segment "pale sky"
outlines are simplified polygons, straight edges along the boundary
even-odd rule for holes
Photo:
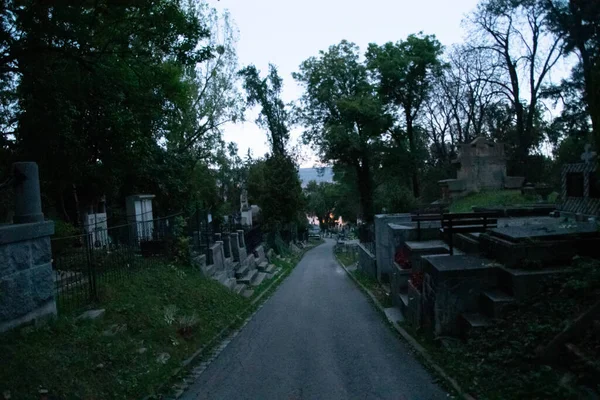
[[[228,9],[240,32],[238,51],[240,67],[253,63],[265,74],[269,63],[276,64],[284,82],[283,100],[287,103],[298,99],[302,92],[290,75],[297,70],[301,62],[343,39],[356,43],[364,53],[368,44],[372,42],[379,44],[404,39],[410,34],[422,31],[426,34],[435,34],[440,42],[446,47],[463,41],[464,31],[460,24],[465,15],[476,7],[477,0],[374,0],[365,1],[347,0],[307,0],[294,2],[281,0],[208,0],[209,4],[219,10]],[[252,110],[246,114],[246,123],[226,126],[224,130],[224,140],[237,142],[241,156],[245,155],[249,147],[255,156],[263,156],[268,150],[266,133],[253,123],[258,111]],[[300,163],[305,167],[314,166],[314,157],[309,149],[305,149],[306,158]],[[292,135],[293,145],[297,142],[302,128],[295,128]]]

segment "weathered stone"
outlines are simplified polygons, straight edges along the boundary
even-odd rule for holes
[[[95,320],[103,317],[105,313],[105,309],[97,309],[93,310],[89,310],[83,313],[76,318],[79,320],[84,320],[82,319],[91,320]]]
[[[40,237],[48,237],[54,234],[54,222],[49,221],[35,223],[19,224],[0,226],[0,244],[4,244],[24,241],[34,239]]]
[[[31,274],[29,270],[20,271],[11,275],[0,278],[0,321],[8,320],[19,317],[26,314],[35,308],[35,303],[32,296],[31,279]]]
[[[388,224],[392,223],[397,224],[410,224],[411,220],[411,214],[380,214],[375,216],[375,235],[376,245],[375,254],[377,262],[377,276],[380,281],[383,279],[387,279],[391,269],[392,255],[391,257],[392,250],[390,250],[390,240]]]
[[[371,254],[364,246],[360,245],[358,247],[359,260],[358,267],[361,272],[374,279],[378,278],[377,277],[377,268],[375,255]]]
[[[51,252],[50,237],[45,237],[43,238],[38,238],[31,241],[31,252],[33,265],[37,265],[49,263],[51,262]]]
[[[0,245],[0,277],[12,274],[18,271],[26,269],[31,266],[31,251],[30,242],[25,241],[23,242],[19,242],[6,245]]]
[[[44,304],[49,300],[54,298],[55,288],[53,278],[52,266],[50,262],[46,264],[38,266],[30,269],[30,278],[31,280],[30,285],[32,299],[36,305]]]

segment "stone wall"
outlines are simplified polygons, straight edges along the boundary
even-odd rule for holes
[[[377,278],[381,281],[388,281],[392,266],[392,262],[393,258],[390,243],[389,229],[388,226],[390,223],[397,224],[411,224],[411,214],[380,214],[375,216],[375,230],[376,250]]]
[[[487,260],[470,256],[449,256],[433,255],[435,256],[423,256],[424,277],[423,281],[422,308],[423,325],[433,330],[436,335],[457,335],[461,332],[458,325],[459,317],[462,313],[478,312],[480,296],[484,290],[495,288],[498,282],[498,274],[499,268]]]
[[[40,321],[56,316],[55,291],[51,259],[51,250],[50,237],[54,232],[54,222],[43,222],[9,225],[0,227],[0,332],[8,330],[27,323]]]
[[[359,244],[358,249],[359,260],[358,265],[359,270],[373,279],[377,279],[377,270],[376,257],[363,246]]]

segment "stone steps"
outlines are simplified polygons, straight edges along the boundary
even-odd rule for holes
[[[269,264],[265,271],[266,272],[269,274],[273,274],[275,272],[276,268],[277,267],[273,264]]]
[[[491,320],[481,313],[476,312],[474,313],[464,313],[460,315],[459,322],[459,328],[463,336],[466,336],[475,329],[483,328],[491,324]]]
[[[262,272],[265,272],[268,267],[268,262],[264,261],[262,262],[261,262],[257,265],[257,269]]]
[[[235,275],[238,279],[243,277],[248,273],[249,269],[248,265],[240,265],[235,271]]]
[[[454,239],[455,253],[456,249],[460,249],[464,254],[475,255],[480,253],[479,244],[479,233],[474,233],[470,234],[469,233],[465,234],[458,234],[454,235]]]
[[[248,284],[249,284],[254,280],[259,271],[255,269],[247,272],[243,277],[239,278],[237,278],[237,283]]]
[[[250,283],[250,285],[255,287],[260,285],[264,280],[267,276],[267,274],[263,272],[258,272],[255,277]]]
[[[237,294],[241,294],[247,287],[248,286],[244,284],[240,284],[236,282],[236,285],[234,289],[232,290]]]
[[[480,309],[483,314],[488,317],[493,319],[500,318],[507,305],[515,302],[515,298],[501,290],[497,289],[493,289],[482,292],[479,302]]]

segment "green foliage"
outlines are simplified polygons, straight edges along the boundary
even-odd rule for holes
[[[409,212],[417,208],[418,204],[417,200],[414,197],[412,192],[408,187],[397,182],[388,180],[378,187],[375,192],[375,199],[376,209],[380,210],[385,213],[400,213]]]
[[[304,61],[300,66],[300,71],[292,75],[302,85],[305,91],[301,99],[301,105],[298,110],[299,118],[306,129],[303,136],[306,143],[310,143],[319,154],[323,162],[332,163],[355,170],[356,184],[360,197],[361,212],[365,221],[372,221],[374,213],[373,204],[373,187],[374,149],[378,144],[382,135],[391,125],[391,117],[387,114],[374,86],[369,80],[366,66],[359,59],[358,46],[343,40],[340,44],[332,46],[326,51],[321,51],[318,57],[312,57]]]
[[[342,199],[341,185],[337,183],[320,182],[318,185],[316,181],[310,181],[306,186],[305,191],[307,198],[307,203],[306,210],[309,214],[317,217],[322,228],[330,227],[337,220],[339,216],[344,216],[339,213],[339,204]]]
[[[173,257],[174,262],[178,264],[187,265],[190,263],[190,247],[189,243],[190,239],[186,231],[187,224],[184,217],[180,216],[176,216],[173,222],[172,231],[172,242],[169,244],[171,257]]]
[[[388,105],[400,107],[403,113],[402,117],[396,116],[396,129],[391,130],[391,135],[397,147],[402,145],[404,134],[408,142],[409,155],[413,184],[413,195],[418,198],[420,194],[418,171],[422,166],[418,152],[419,143],[425,140],[416,135],[425,133],[415,128],[415,123],[432,88],[434,80],[442,71],[441,57],[443,48],[434,35],[420,35],[409,35],[406,40],[400,41],[396,44],[389,42],[381,46],[370,44],[366,54],[367,64],[377,82],[383,101]]]
[[[268,76],[261,79],[260,73],[254,65],[249,66],[238,72],[244,79],[244,87],[247,93],[247,101],[249,106],[261,105],[261,113],[256,122],[270,133],[269,138],[273,155],[284,155],[286,151],[286,146],[289,139],[289,132],[288,128],[289,118],[286,110],[285,105],[281,99],[281,93],[283,82],[279,76],[276,67],[270,63]]]
[[[263,160],[257,161],[249,167],[247,186],[250,198],[256,202],[261,209],[262,217],[267,229],[275,233],[305,220],[302,216],[305,204],[297,167],[293,159],[286,151],[286,145],[289,139],[289,116],[281,97],[282,80],[279,76],[275,67],[270,64],[268,77],[261,79],[259,72],[254,66],[249,66],[238,73],[245,78],[244,84],[247,94],[247,101],[250,106],[261,105],[261,115],[257,121],[260,126],[268,130],[271,144],[271,153]]]

